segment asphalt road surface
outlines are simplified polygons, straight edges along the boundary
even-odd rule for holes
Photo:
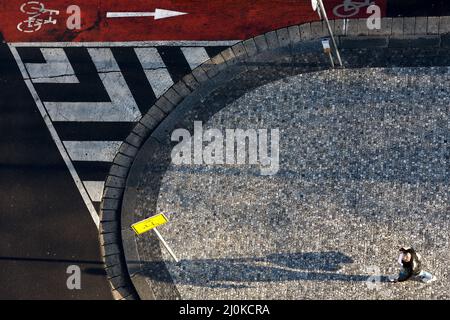
[[[98,232],[74,183],[39,113],[35,103],[26,86],[8,47],[3,42],[0,46],[0,208],[0,299],[111,299],[110,289],[101,262],[98,241]],[[69,276],[66,272],[69,265],[78,265],[81,270],[81,290],[69,290],[65,284]]]

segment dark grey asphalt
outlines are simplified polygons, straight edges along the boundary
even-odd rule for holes
[[[0,299],[111,299],[110,289],[101,263],[97,230],[55,145],[22,78],[14,59],[5,43],[0,43]],[[68,290],[66,286],[67,275],[66,270],[69,265],[79,265],[82,271],[81,282],[81,290]]]

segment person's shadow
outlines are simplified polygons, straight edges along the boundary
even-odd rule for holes
[[[177,284],[181,284],[214,288],[247,288],[249,282],[278,282],[303,280],[308,281],[330,281],[363,282],[368,281],[370,275],[356,275],[339,273],[343,264],[354,263],[352,258],[340,252],[331,251],[325,252],[290,253],[271,254],[265,257],[251,258],[213,259],[182,260],[178,263],[171,261],[145,262],[146,274],[156,281],[168,282],[173,280]],[[163,272],[157,272],[165,265],[172,276],[172,280],[165,276]],[[386,282],[388,278],[381,276],[379,281]]]

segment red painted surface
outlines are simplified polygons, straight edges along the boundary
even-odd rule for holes
[[[296,24],[318,20],[318,16],[311,8],[310,0],[151,0],[37,0],[48,9],[60,10],[60,14],[52,16],[58,23],[42,25],[40,30],[28,33],[18,30],[18,24],[30,16],[20,11],[21,5],[29,0],[0,0],[0,31],[7,42],[39,42],[82,41],[87,42],[165,40],[233,40],[244,39],[261,34],[265,32]],[[186,15],[157,20],[152,17],[124,18],[106,18],[106,11],[154,11],[156,8],[189,13]],[[69,5],[78,5],[81,10],[82,24],[80,30],[67,30],[66,21],[69,16],[66,11]],[[344,0],[324,0],[330,19],[334,19],[333,8],[342,4]],[[374,0],[381,8],[384,15],[387,0]],[[359,14],[351,18],[367,17],[365,6],[361,9]],[[356,0],[360,3],[365,0]]]

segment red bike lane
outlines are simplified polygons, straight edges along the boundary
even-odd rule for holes
[[[133,41],[184,40],[241,40],[290,25],[314,21],[320,19],[312,9],[310,0],[182,0],[163,0],[153,1],[143,0],[129,1],[107,0],[40,0],[36,1],[16,0],[8,0],[0,3],[0,30],[7,42],[100,42]],[[366,8],[374,3],[380,6],[383,15],[385,15],[387,0],[360,1],[324,0],[330,19],[341,18],[356,18],[367,17]],[[79,28],[73,28],[78,15],[80,22]],[[344,8],[344,2],[351,4]]]

